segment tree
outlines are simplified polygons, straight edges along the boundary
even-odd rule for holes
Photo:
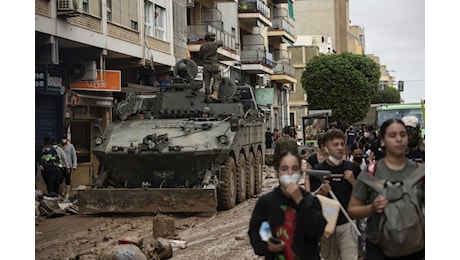
[[[372,97],[371,102],[372,104],[385,103],[400,103],[401,97],[400,98],[400,93],[396,88],[392,87],[388,87],[384,89],[386,90],[381,90],[377,91],[375,95]]]
[[[307,100],[310,110],[331,109],[333,114],[331,120],[343,125],[348,123],[362,120],[366,115],[371,103],[371,99],[377,91],[379,86],[380,72],[379,65],[370,58],[364,55],[353,54],[348,52],[339,54],[321,54],[313,58],[306,64],[306,68],[303,72],[301,82],[307,94]]]

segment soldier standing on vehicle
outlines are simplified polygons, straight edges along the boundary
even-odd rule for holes
[[[203,71],[203,78],[205,90],[208,102],[212,100],[218,100],[219,87],[221,83],[221,77],[219,69],[217,50],[219,47],[223,46],[223,42],[219,40],[216,42],[216,35],[208,31],[205,36],[206,42],[200,46],[199,57],[204,62]],[[211,76],[213,79],[213,85],[211,90]],[[210,94],[212,90],[212,94]]]

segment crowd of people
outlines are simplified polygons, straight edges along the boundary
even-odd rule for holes
[[[363,175],[369,175],[372,168],[372,176],[384,180],[386,185],[399,185],[415,174],[415,169],[422,167],[425,161],[424,150],[424,141],[420,134],[420,126],[416,117],[408,116],[401,119],[392,119],[385,121],[378,130],[369,125],[364,126],[362,134],[355,132],[352,126],[343,131],[337,128],[329,129],[318,136],[318,151],[306,158],[306,168],[331,173],[322,177],[305,174],[303,186],[298,182],[302,179],[301,158],[294,138],[290,137],[287,127],[279,139],[275,142],[272,134],[266,134],[270,148],[275,148],[274,157],[274,169],[280,185],[259,198],[252,213],[249,226],[248,234],[255,253],[269,259],[322,259],[326,260],[389,259],[424,259],[424,241],[421,248],[399,254],[395,253],[390,255],[383,249],[379,240],[384,232],[379,224],[390,199],[372,190],[363,179]],[[327,222],[322,213],[322,206],[317,196],[324,196],[338,201],[341,207],[333,234],[326,236],[322,233]],[[424,178],[413,187],[423,195],[417,196],[424,208]],[[267,221],[271,233],[269,238],[260,236],[259,227]],[[404,218],[400,222],[408,222]]]

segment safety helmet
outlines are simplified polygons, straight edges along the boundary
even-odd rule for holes
[[[206,106],[202,108],[202,113],[212,114],[211,113],[211,109],[208,107]]]
[[[185,78],[188,74],[188,70],[187,65],[183,62],[181,62],[176,65],[176,69],[177,75],[179,75],[181,77]]]

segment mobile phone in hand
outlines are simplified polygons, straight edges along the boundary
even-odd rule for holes
[[[275,237],[270,237],[269,239],[271,243],[276,244],[280,244],[281,242],[282,241]]]

